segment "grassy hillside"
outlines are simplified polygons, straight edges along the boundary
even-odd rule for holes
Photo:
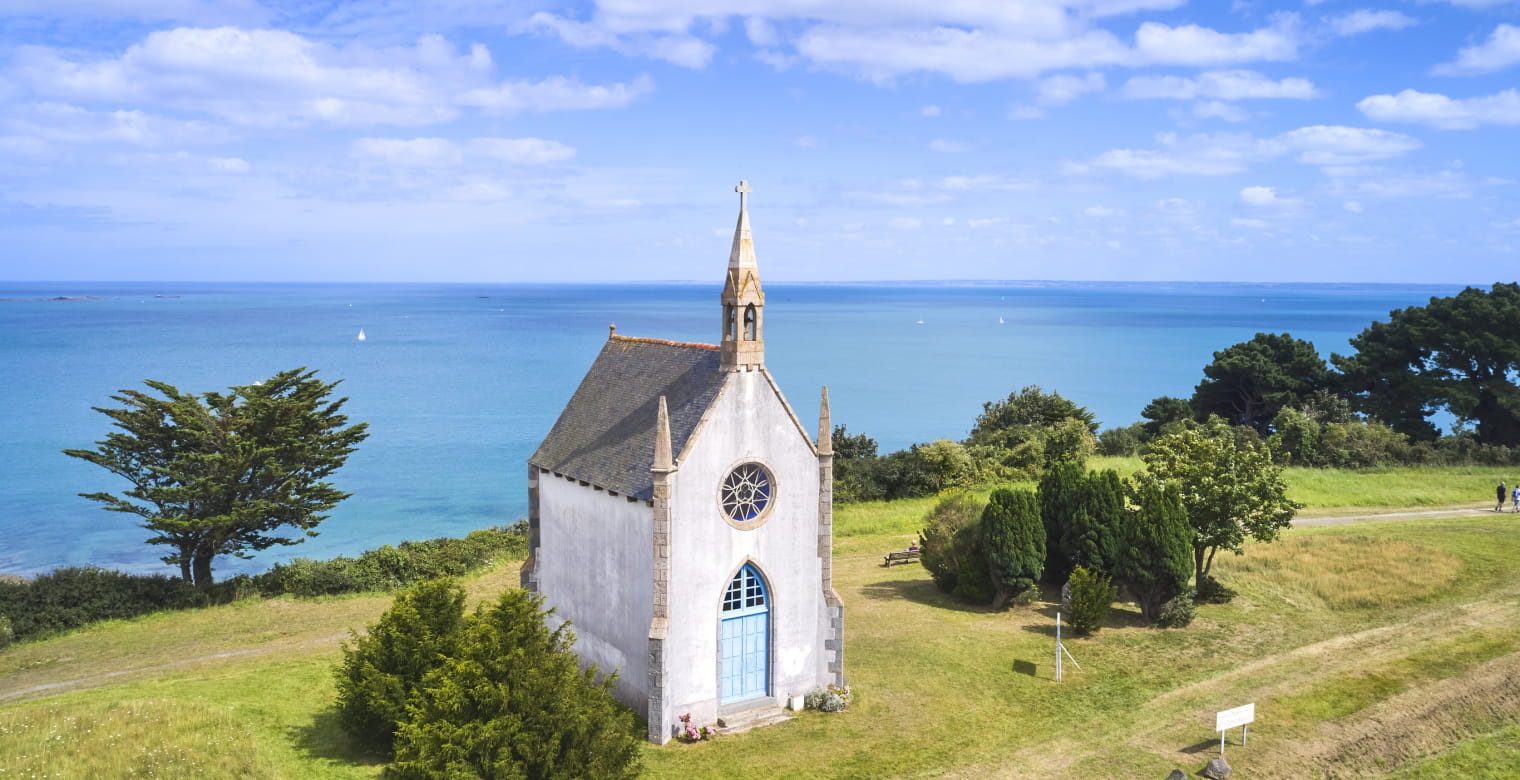
[[[839,508],[835,583],[847,605],[846,665],[857,697],[851,711],[833,716],[809,712],[788,723],[707,743],[648,748],[644,758],[650,776],[721,777],[968,777],[1163,777],[1174,766],[1195,772],[1218,747],[1212,712],[1254,701],[1259,715],[1246,748],[1235,731],[1227,755],[1242,777],[1365,776],[1511,777],[1520,768],[1520,515],[1474,512],[1471,517],[1389,521],[1291,531],[1283,541],[1219,560],[1215,570],[1241,594],[1229,605],[1203,607],[1192,628],[1164,631],[1140,627],[1132,606],[1122,605],[1099,635],[1067,643],[1082,666],[1059,685],[1052,680],[1054,605],[1046,601],[996,614],[945,599],[918,566],[880,567],[880,555],[910,539],[930,501]],[[333,723],[331,671],[344,638],[376,618],[390,599],[370,596],[313,600],[273,599],[110,623],[0,653],[0,776],[375,777],[380,760],[355,749]],[[1374,478],[1420,486],[1452,500],[1371,506],[1483,506],[1490,474],[1408,470]],[[515,565],[470,580],[471,597],[484,598],[516,583]],[[1331,502],[1336,482],[1316,488]]]

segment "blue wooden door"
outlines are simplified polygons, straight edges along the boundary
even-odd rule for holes
[[[763,581],[753,567],[746,565],[735,575],[724,594],[721,627],[720,659],[721,701],[725,704],[764,696],[768,691],[769,612],[767,595]]]

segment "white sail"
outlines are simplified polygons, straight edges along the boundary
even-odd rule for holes
[[[356,339],[361,342],[365,341],[367,337],[363,329],[361,328]]]

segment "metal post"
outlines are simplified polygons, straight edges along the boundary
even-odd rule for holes
[[[1055,651],[1056,657],[1055,661],[1056,681],[1061,683],[1062,679],[1062,656],[1061,633],[1061,620],[1059,610],[1056,614],[1056,647]]]
[[[1221,730],[1221,744],[1220,753],[1221,759],[1224,755],[1225,747],[1225,737],[1228,730]]]
[[[1242,745],[1243,747],[1247,744],[1249,724],[1243,726]]]

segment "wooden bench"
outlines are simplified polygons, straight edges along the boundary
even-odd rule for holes
[[[913,550],[896,551],[890,552],[885,555],[883,565],[889,567],[897,563],[906,563],[920,560],[920,550],[912,549]]]

